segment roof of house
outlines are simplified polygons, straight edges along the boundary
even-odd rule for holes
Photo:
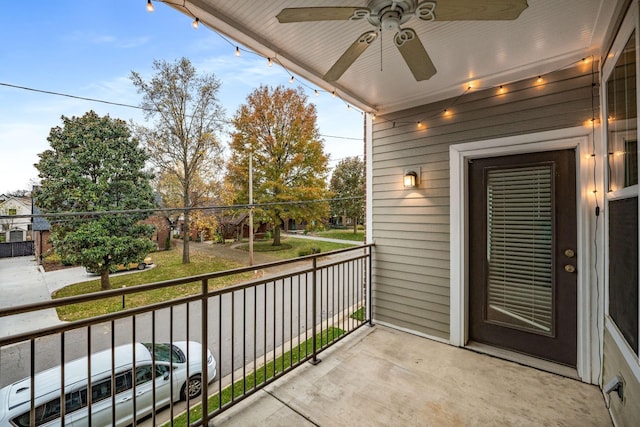
[[[33,220],[33,230],[36,231],[46,231],[50,230],[51,225],[47,219],[43,217],[34,217]],[[36,215],[40,214],[42,213],[36,205],[34,204],[32,209],[32,213]]]

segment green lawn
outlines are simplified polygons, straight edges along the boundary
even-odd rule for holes
[[[210,413],[226,405],[234,399],[239,397],[263,383],[275,377],[275,375],[280,374],[312,353],[313,349],[313,342],[311,338],[296,347],[264,365],[257,368],[255,372],[248,374],[245,379],[241,379],[222,390],[221,396],[217,393],[208,397],[208,412]],[[319,349],[344,334],[344,331],[338,328],[328,328],[328,329],[316,335],[316,348]],[[202,403],[192,406],[189,412],[189,423],[193,423],[202,418]],[[186,412],[174,418],[173,425],[178,427],[187,426],[187,414]],[[168,421],[165,426],[171,425]]]
[[[124,286],[130,287],[167,280],[238,268],[242,265],[226,260],[222,260],[213,256],[194,252],[190,254],[191,263],[182,265],[182,253],[176,249],[171,251],[159,252],[151,254],[155,266],[142,272],[129,274],[117,273],[110,276],[111,288],[116,289]],[[122,310],[122,297],[107,298],[58,308],[58,315],[62,321],[71,321],[96,316]],[[187,284],[136,294],[127,295],[125,300],[126,308],[138,307],[197,293],[202,289],[199,281],[191,284]],[[97,275],[95,280],[80,283],[63,288],[56,292],[52,298],[58,298],[85,294],[100,291],[100,281]],[[209,289],[211,290],[234,284],[252,277],[251,273],[220,278],[209,282]]]
[[[111,289],[135,286],[237,268],[244,265],[192,250],[189,264],[182,264],[182,254],[178,249],[151,254],[156,267],[137,273],[130,274],[118,273],[110,275]],[[255,242],[254,247],[255,252],[264,251],[275,257],[282,259],[298,259],[300,251],[314,247],[323,252],[355,246],[348,243],[343,244],[292,238],[282,239],[282,247],[274,248],[271,241]],[[72,305],[57,308],[59,319],[66,321],[78,320],[123,310],[123,297],[114,297]],[[146,292],[125,295],[125,308],[138,307],[200,293],[201,282],[190,283]],[[54,299],[96,292],[100,292],[100,281],[97,275],[96,279],[72,285],[59,290],[53,295]],[[224,277],[209,281],[209,289],[213,290],[251,279],[252,273]],[[248,251],[248,244],[239,247]]]
[[[254,242],[254,252],[268,252],[268,254],[281,259],[293,259],[298,257],[301,250],[309,249],[313,247],[319,248],[321,253],[339,249],[353,247],[355,244],[345,243],[337,243],[294,238],[294,237],[281,238],[282,249],[274,249],[273,240]],[[240,249],[248,251],[248,244],[237,247]]]
[[[316,235],[320,237],[324,237],[343,240],[347,240],[360,242],[364,242],[364,230],[359,230],[354,234],[352,229],[333,229],[314,233]]]

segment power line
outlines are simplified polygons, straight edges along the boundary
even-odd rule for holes
[[[178,213],[196,211],[219,211],[239,209],[245,209],[278,206],[295,206],[345,200],[359,200],[364,198],[361,196],[346,197],[300,201],[292,201],[272,202],[248,204],[226,205],[214,205],[198,207],[185,207],[163,208],[116,210],[76,212],[63,212],[32,214],[10,215],[0,215],[0,220],[11,219],[38,218],[53,219],[79,216],[88,217],[96,217],[108,215],[115,215],[119,214],[123,215],[136,214],[148,214],[164,212],[173,213]]]
[[[149,112],[161,112],[156,109],[145,108],[140,106],[94,98],[69,94],[61,92],[47,90],[12,84],[10,83],[0,82],[0,86],[1,86],[49,95],[65,97],[74,99],[93,102],[139,110]],[[362,138],[351,137],[319,134],[320,137],[331,138],[362,141]],[[223,119],[215,119],[212,121],[229,125],[233,123],[231,120]]]
[[[348,137],[342,136],[338,136],[321,134],[320,136],[322,136],[326,138],[334,138],[339,139],[352,140],[363,141],[364,138]]]
[[[158,110],[147,109],[134,105],[116,102],[103,100],[95,98],[86,97],[74,95],[58,92],[40,89],[0,82],[0,86],[2,86],[34,92],[51,95],[59,96],[88,101],[102,103],[111,105],[137,109],[145,111],[156,111]]]

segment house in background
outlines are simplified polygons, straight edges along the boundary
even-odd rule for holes
[[[12,216],[23,215],[31,215],[31,202],[29,198],[25,197],[8,197],[4,196],[0,203],[0,216],[6,216],[0,220],[0,241],[9,242],[14,242],[29,241],[33,239],[31,218],[11,218]]]
[[[349,108],[362,110],[365,127],[367,187],[367,240],[374,243],[372,270],[372,321],[459,347],[466,347],[578,379],[601,387],[616,425],[634,425],[640,417],[640,357],[638,247],[638,80],[640,28],[639,0],[452,0],[426,1],[354,0],[350,2],[331,0],[284,0],[259,3],[247,0],[191,0],[172,7],[264,57],[307,80],[323,94],[339,96]]]
[[[159,215],[153,215],[146,219],[141,223],[152,225],[154,226],[154,232],[152,238],[153,242],[156,243],[158,250],[164,250],[169,248],[171,237],[171,222],[169,218],[165,216]]]

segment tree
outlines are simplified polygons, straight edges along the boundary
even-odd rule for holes
[[[102,117],[91,111],[80,117],[62,117],[63,126],[52,128],[48,137],[51,148],[39,154],[40,160],[36,165],[41,179],[40,187],[34,190],[37,205],[44,213],[81,212],[86,214],[57,218],[52,221],[51,239],[56,253],[73,263],[78,263],[99,274],[103,291],[110,288],[109,273],[116,270],[117,265],[141,261],[154,246],[151,239],[154,227],[139,223],[149,215],[143,212],[100,215],[102,211],[116,211],[154,208],[154,198],[149,181],[152,176],[144,171],[147,155],[138,145],[138,140],[132,138],[126,122],[106,116]]]
[[[365,179],[364,176],[364,162],[357,157],[349,157],[340,161],[336,167],[330,181],[330,190],[335,198],[344,200],[332,200],[331,205],[332,216],[345,216],[352,219],[354,233],[357,233],[357,225],[362,221],[364,209]]]
[[[162,176],[171,175],[177,183],[180,197],[179,201],[166,200],[165,204],[169,207],[183,208],[183,263],[189,263],[190,208],[200,206],[203,202],[198,190],[198,181],[207,183],[205,187],[220,180],[223,165],[222,148],[216,135],[220,130],[225,115],[217,96],[220,85],[214,74],[197,75],[196,70],[188,59],[182,58],[172,63],[161,61],[153,61],[153,68],[156,74],[147,82],[137,73],[132,71],[131,78],[134,85],[143,96],[141,106],[146,112],[146,118],[155,120],[153,128],[137,127],[136,133],[148,148],[151,160]]]
[[[285,89],[282,85],[272,89],[262,85],[249,95],[245,104],[238,109],[232,121],[236,131],[232,131],[231,158],[227,166],[227,178],[236,190],[236,203],[248,203],[249,156],[252,152],[254,203],[294,202],[316,200],[326,198],[327,157],[316,123],[317,118],[315,105],[307,103],[307,98],[301,89]],[[257,215],[269,218],[274,228],[274,246],[280,245],[280,225],[290,219],[312,223],[326,218],[329,205],[325,202],[311,203],[291,203],[275,204],[258,210]]]

